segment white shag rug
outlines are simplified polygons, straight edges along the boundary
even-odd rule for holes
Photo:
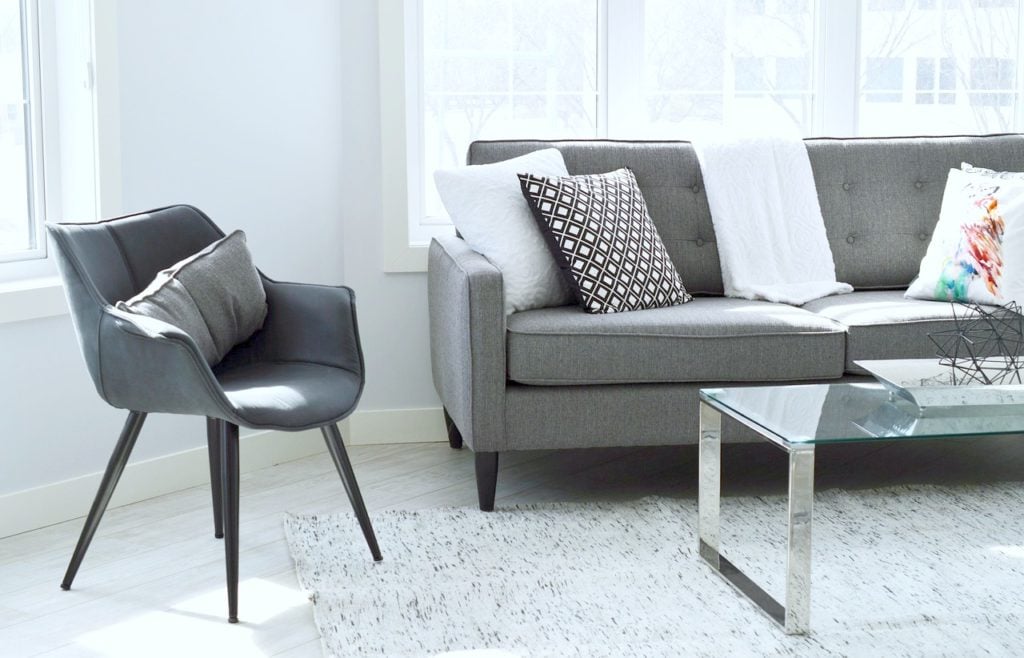
[[[868,491],[827,491],[816,496],[813,536],[811,636],[788,636],[696,556],[696,501],[655,498],[620,503],[552,504],[498,509],[491,514],[468,508],[378,512],[371,515],[385,561],[374,564],[352,515],[287,516],[285,526],[301,585],[310,593],[326,654],[332,656],[485,656],[558,657],[703,656],[1024,656],[1024,483],[961,488],[918,486]],[[723,498],[722,513],[723,553],[779,600],[784,587],[785,502],[783,498]]]

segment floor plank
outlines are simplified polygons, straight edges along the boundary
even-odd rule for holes
[[[188,655],[283,656],[295,658],[322,654],[309,600],[298,588],[282,528],[283,512],[329,512],[348,509],[347,500],[329,456],[322,454],[246,474],[241,482],[241,625],[225,624],[223,543],[213,538],[209,486],[200,486],[108,511],[71,592],[60,592],[58,584],[81,527],[81,519],[0,540],[0,646],[4,655],[86,656]],[[696,496],[697,451],[695,446],[528,452],[501,456],[497,505],[563,501],[618,500],[654,495],[685,497]],[[817,488],[862,488],[911,483],[967,483],[1024,479],[1024,442],[1016,437],[990,439],[826,446],[817,449]],[[438,443],[350,447],[350,453],[370,514],[381,510],[476,505],[473,453]],[[764,444],[727,444],[722,447],[724,495],[764,495],[785,492],[786,459],[783,452]]]

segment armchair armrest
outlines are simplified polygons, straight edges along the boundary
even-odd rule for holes
[[[432,371],[436,390],[464,439],[475,451],[498,450],[503,445],[506,372],[506,330],[501,272],[483,256],[472,250],[460,237],[436,237],[430,245],[428,259],[428,293]]]
[[[263,327],[246,342],[236,347],[225,359],[225,366],[250,361],[286,361],[313,363],[342,368],[361,376],[364,371],[362,350],[358,332],[354,290],[347,287],[273,281],[264,277],[264,287],[267,296],[268,312]]]
[[[156,319],[129,313],[108,306],[103,309],[99,325],[100,384],[104,398],[115,407],[150,413],[155,412],[194,414],[201,413],[238,422],[218,382],[192,338],[174,326]]]

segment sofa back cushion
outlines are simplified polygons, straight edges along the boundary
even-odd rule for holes
[[[965,162],[1002,171],[1024,171],[1024,134],[959,137],[815,138],[806,142],[839,281],[847,282],[860,289],[905,288],[917,273],[937,221],[948,170]],[[551,146],[561,149],[570,174],[595,174],[628,166],[634,173],[665,246],[689,293],[721,294],[723,288],[712,223],[697,156],[690,142],[585,140],[576,141],[506,140],[473,142],[468,151],[468,164],[487,164]]]

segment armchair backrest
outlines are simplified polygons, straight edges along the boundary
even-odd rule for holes
[[[77,335],[88,369],[99,392],[103,396],[99,358],[100,321],[105,307],[130,298],[146,287],[158,272],[191,255],[224,236],[223,232],[201,211],[191,206],[178,205],[99,222],[82,224],[48,224],[47,228],[53,240],[58,265],[63,281]]]

